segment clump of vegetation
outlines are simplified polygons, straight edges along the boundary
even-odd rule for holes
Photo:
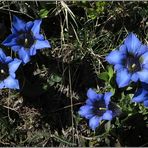
[[[147,71],[147,23],[148,7],[147,2],[119,2],[63,1],[54,1],[48,2],[44,1],[33,1],[11,2],[1,1],[0,4],[0,71],[1,74],[0,81],[0,146],[34,146],[61,147],[65,146],[72,147],[123,146],[147,146],[148,136],[148,112],[147,108],[148,104],[148,97],[147,82],[148,84]]]

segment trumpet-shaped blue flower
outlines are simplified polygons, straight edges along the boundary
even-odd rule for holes
[[[86,105],[85,105],[81,107],[80,108],[79,112],[77,112],[81,115],[79,116],[86,117],[84,118],[89,119],[89,125],[92,130],[94,130],[98,127],[100,122],[102,121],[100,120],[112,120],[113,116],[113,112],[110,110],[109,109],[110,97],[111,99],[112,94],[111,92],[107,92],[104,94],[98,94],[94,91],[91,89],[90,88],[87,92],[87,95],[88,99],[86,101]]]
[[[41,34],[40,33],[40,27],[42,20],[38,20],[32,21],[27,22],[27,23],[15,16],[13,16],[12,29],[11,28],[12,34],[10,35],[3,41],[3,45],[7,46],[12,48],[12,50],[18,53],[20,59],[25,63],[29,62],[30,58],[30,56],[32,56],[36,54],[37,50],[44,48],[49,48],[51,47],[48,41],[43,38],[45,37]]]
[[[144,83],[142,83],[142,87],[140,88],[136,91],[132,100],[132,102],[143,103],[144,106],[147,107],[148,107],[148,84]]]
[[[17,58],[13,59],[10,57],[5,55],[5,54],[2,50],[1,48],[0,51],[0,89],[5,88],[15,89],[19,89],[19,83],[17,79],[15,79],[16,75],[15,73],[22,61],[18,59]]]
[[[142,82],[148,83],[148,48],[147,46],[142,44],[140,40],[132,33],[130,33],[125,40],[123,45],[120,46],[119,49],[112,51],[106,58],[107,61],[111,64],[113,64],[116,71],[116,81],[119,87],[124,87],[130,84],[131,81],[136,82],[139,80]]]

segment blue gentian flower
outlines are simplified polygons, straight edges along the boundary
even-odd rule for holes
[[[3,42],[3,45],[7,46],[12,48],[12,50],[18,53],[19,57],[23,62],[24,64],[30,61],[30,56],[32,56],[36,54],[37,50],[44,48],[49,48],[51,47],[48,41],[43,38],[45,37],[41,34],[40,33],[40,27],[42,20],[38,20],[32,21],[27,22],[27,23],[15,16],[13,16],[12,29],[11,28],[12,34],[7,37]]]
[[[86,105],[85,105],[81,107],[80,108],[79,112],[77,112],[81,115],[79,116],[86,117],[84,118],[89,119],[89,125],[92,130],[94,130],[98,127],[100,122],[102,121],[100,120],[112,120],[113,116],[113,112],[110,110],[109,109],[110,97],[111,99],[112,94],[111,92],[107,92],[104,94],[98,94],[90,88],[87,92],[87,95],[88,99],[86,101]]]
[[[146,107],[148,107],[148,84],[144,83],[142,83],[142,87],[138,89],[135,93],[133,97],[132,102],[140,103],[144,103],[142,104]]]
[[[18,68],[20,65],[22,61],[18,59],[17,58],[13,59],[9,56],[6,56],[2,49],[0,49],[0,89],[5,88],[15,89],[19,89],[19,83],[17,79],[15,79],[16,75],[15,73]]]
[[[112,51],[106,58],[107,61],[111,64],[113,64],[116,71],[116,81],[119,87],[124,87],[130,84],[131,81],[136,82],[139,80],[142,82],[148,83],[148,48],[147,46],[142,44],[140,40],[137,38],[135,34],[131,33],[130,33],[125,40],[123,45],[120,46],[119,49]]]

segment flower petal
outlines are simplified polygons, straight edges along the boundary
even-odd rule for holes
[[[85,105],[79,108],[81,109],[78,111],[79,115],[88,119],[90,119],[93,115],[92,108],[94,107],[87,105]]]
[[[31,30],[32,31],[34,35],[39,34],[40,30],[40,26],[42,22],[42,20],[36,20],[35,19],[34,24]]]
[[[30,22],[27,22],[25,27],[26,31],[27,33],[27,31],[31,31],[32,26],[33,28],[34,23],[32,21],[28,21]]]
[[[144,64],[142,66],[143,69],[147,69],[148,71],[148,63]]]
[[[28,50],[30,51],[28,51],[30,56],[32,56],[36,54],[36,47],[35,49],[34,45]]]
[[[4,81],[1,81],[0,84],[0,89],[1,89],[5,88]]]
[[[113,95],[112,92],[107,92],[104,94],[104,98],[106,106],[108,107],[110,100],[111,96]]]
[[[4,63],[6,59],[6,56],[2,49],[0,47],[0,61]]]
[[[116,79],[116,83],[117,81],[118,87],[121,87],[119,88],[124,87],[126,86],[130,83],[131,75],[132,74],[128,73],[127,69],[123,69],[119,71],[117,71]]]
[[[125,55],[121,52],[117,50],[112,51],[106,58],[106,62],[107,61],[111,64],[115,65],[116,64],[121,64],[122,63],[124,58],[125,58]]]
[[[18,52],[21,48],[21,46],[17,45],[13,46],[11,48],[14,52]]]
[[[36,34],[35,37],[36,40],[44,40],[44,36],[41,34]]]
[[[127,48],[125,44],[122,44],[119,48],[119,52],[120,52],[126,56],[127,54]]]
[[[93,130],[94,130],[99,126],[100,122],[102,119],[102,117],[94,116],[89,120],[89,127]]]
[[[148,107],[148,100],[147,100],[143,102],[145,107]]]
[[[116,64],[114,67],[115,71],[121,70],[126,67],[122,64]]]
[[[12,58],[10,56],[6,56],[2,49],[0,47],[0,61],[3,63],[8,63],[12,61]]]
[[[30,57],[27,51],[23,48],[21,48],[18,53],[20,58],[23,62],[25,64],[30,61]]]
[[[8,46],[16,46],[17,44],[17,38],[16,34],[10,34],[2,43],[3,45]]]
[[[112,120],[113,117],[112,112],[111,110],[107,110],[103,115],[102,119],[107,120]]]
[[[139,50],[138,48],[136,55],[139,56],[143,55],[144,53],[148,52],[148,47],[146,45],[141,45]]]
[[[141,56],[142,62],[143,66],[144,64],[148,64],[148,52],[146,52]]]
[[[4,80],[5,89],[6,88],[15,89],[19,89],[19,84],[18,80],[13,78],[10,76]]]
[[[11,58],[13,57],[7,56],[5,60],[5,63],[9,63],[14,60]]]
[[[51,48],[51,46],[47,40],[42,40],[44,41],[40,40],[36,40],[35,45],[35,49],[49,48]]]
[[[20,65],[22,61],[16,58],[15,59],[7,65],[9,65],[9,73],[15,73],[15,72],[18,68]]]
[[[90,99],[92,101],[98,100],[102,98],[103,95],[99,94],[96,93],[93,89],[89,88],[87,92],[87,96],[89,100]]]
[[[133,73],[131,77],[131,80],[135,82],[137,82],[139,78],[139,75],[137,73]]]
[[[93,89],[89,88],[87,92],[87,97],[92,99],[98,97],[98,95]]]
[[[134,95],[133,100],[132,98],[132,102],[142,102],[147,99],[148,99],[148,91],[142,88],[140,89],[138,89]]]
[[[137,72],[138,75],[141,82],[143,82],[148,83],[148,70],[147,69],[143,69],[142,71]]]
[[[129,53],[131,53],[135,54],[138,49],[139,49],[141,45],[141,41],[138,39],[134,33],[130,33],[126,38],[124,42],[127,48]]]
[[[148,83],[142,82],[141,85],[142,83],[142,88],[148,90]]]
[[[86,101],[86,104],[89,105],[93,105],[94,101],[88,98]]]
[[[12,33],[17,33],[19,31],[25,31],[25,27],[26,23],[22,20],[15,16],[13,16],[12,31],[11,29]]]

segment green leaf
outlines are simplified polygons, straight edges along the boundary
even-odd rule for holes
[[[52,81],[57,83],[61,81],[63,79],[59,76],[54,74],[54,75],[51,76],[51,79]]]
[[[97,15],[96,10],[92,9],[94,8],[89,8],[88,10],[87,8],[88,13],[88,17],[92,19],[92,20],[96,19]]]
[[[107,67],[108,71],[109,80],[113,77],[114,71],[112,67],[113,66],[109,66]]]
[[[56,83],[58,83],[63,79],[61,77],[55,74],[52,74],[48,80],[47,81],[48,85],[52,86]]]
[[[115,94],[115,89],[111,87],[110,91],[114,94]]]
[[[40,19],[41,18],[47,18],[49,11],[45,9],[41,9],[39,12]]]
[[[98,77],[103,80],[107,82],[109,79],[109,77],[108,72],[103,72],[99,74]]]

